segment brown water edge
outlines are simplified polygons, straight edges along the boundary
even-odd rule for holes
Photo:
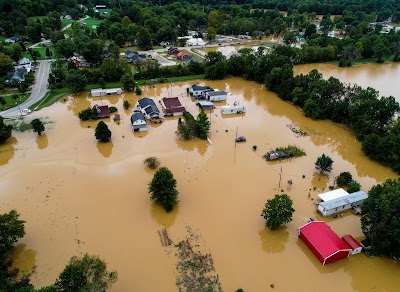
[[[332,76],[339,79],[341,81],[346,83],[357,84],[364,88],[371,87],[379,91],[381,96],[393,96],[400,103],[399,81],[400,71],[400,64],[392,62],[393,63],[376,64],[378,63],[354,65],[351,67],[338,67],[337,65],[329,64],[313,64],[297,65],[293,68],[296,75],[301,73],[306,74],[313,69],[317,69],[326,79]]]
[[[99,255],[107,261],[109,268],[119,270],[119,279],[111,291],[177,291],[175,283],[175,258],[161,244],[157,231],[165,227],[172,238],[183,238],[188,225],[202,236],[201,248],[212,254],[216,271],[225,291],[233,291],[240,287],[247,291],[264,291],[272,282],[279,291],[312,291],[323,285],[327,291],[339,290],[346,291],[395,291],[400,283],[398,264],[386,259],[370,259],[360,255],[323,267],[297,238],[297,228],[306,222],[306,217],[316,217],[312,198],[332,184],[334,177],[343,171],[350,171],[366,191],[374,184],[397,176],[392,171],[370,160],[362,153],[360,144],[353,135],[341,126],[325,121],[315,121],[305,118],[299,109],[281,100],[261,85],[238,78],[220,81],[200,82],[229,92],[227,103],[239,102],[247,107],[246,115],[227,118],[221,116],[219,105],[212,113],[211,145],[206,141],[182,141],[176,138],[177,118],[168,119],[161,125],[149,127],[149,133],[131,133],[129,111],[123,111],[122,102],[126,99],[134,103],[140,98],[132,93],[114,97],[90,98],[87,93],[74,96],[34,114],[28,118],[46,116],[54,123],[46,131],[47,147],[38,147],[36,134],[32,132],[14,133],[13,155],[0,166],[0,213],[16,208],[26,222],[26,235],[21,242],[27,249],[35,251],[36,267],[33,282],[39,287],[53,282],[71,256],[86,252]],[[146,186],[155,172],[144,169],[143,160],[149,156],[156,156],[174,173],[180,194],[180,205],[170,214],[165,214],[161,208],[150,201]],[[266,200],[279,192],[278,183],[282,165],[282,189],[292,197],[296,211],[292,222],[276,232],[266,230],[260,214]],[[113,104],[119,109],[121,120],[119,124],[110,119],[105,120],[112,133],[112,143],[99,145],[94,138],[94,128],[98,122],[80,122],[76,113],[94,103]],[[306,151],[307,156],[277,163],[269,163],[260,158],[269,149],[294,143]],[[347,215],[328,222],[339,235],[349,233],[356,237],[362,237],[358,216]],[[185,90],[193,83],[176,83],[171,90],[194,116],[199,110]],[[323,152],[334,159],[333,172],[326,178],[315,173],[314,162]],[[143,96],[154,97],[158,101],[170,92],[170,84],[143,87]],[[296,124],[310,135],[305,137],[298,137],[289,129],[288,124]],[[247,137],[248,142],[234,145],[236,132]],[[0,151],[11,148],[7,143],[0,146]],[[257,151],[252,150],[253,145],[259,146]],[[293,185],[286,183],[291,178]]]

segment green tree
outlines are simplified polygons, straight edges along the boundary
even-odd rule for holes
[[[340,186],[348,186],[350,182],[352,182],[353,179],[351,173],[349,172],[341,172],[337,178],[336,176],[336,183]]]
[[[95,136],[97,140],[104,143],[109,141],[111,138],[111,132],[106,124],[102,121],[100,121],[96,127],[95,132]]]
[[[77,49],[77,48],[74,42],[70,39],[62,39],[58,41],[55,47],[55,48],[57,55],[67,58],[69,58],[73,56]]]
[[[316,169],[320,171],[320,173],[329,172],[332,170],[332,166],[334,161],[328,156],[324,154],[321,155],[323,156],[318,157],[315,163],[315,165]]]
[[[208,136],[210,129],[211,124],[207,116],[204,111],[205,110],[201,110],[197,117],[196,124],[196,136],[200,138],[201,139],[206,140]]]
[[[128,100],[124,100],[123,105],[123,106],[125,110],[130,109],[128,108],[132,105],[131,104]]]
[[[309,24],[308,24],[306,28],[304,33],[304,37],[307,39],[310,39],[312,35],[316,33],[316,25],[311,23]]]
[[[189,140],[194,138],[195,136],[195,132],[193,128],[193,127],[190,126],[189,122],[185,121],[182,121],[181,118],[179,118],[178,123],[176,134],[177,134],[185,140]]]
[[[381,41],[376,44],[375,45],[373,48],[374,56],[379,59],[377,59],[377,63],[383,63],[384,61],[384,57],[390,54],[390,49]]]
[[[43,133],[45,129],[43,122],[39,119],[35,119],[33,120],[32,120],[31,124],[32,128],[35,133],[38,133],[38,135],[41,135],[42,131]]]
[[[73,69],[74,70],[69,70],[66,77],[65,84],[68,88],[70,88],[73,93],[78,93],[84,91],[87,81],[86,77],[83,75],[77,70]]]
[[[96,120],[98,115],[97,110],[94,108],[90,108],[90,107],[88,108],[83,110],[78,113],[78,116],[81,121],[92,120]]]
[[[216,32],[214,28],[212,27],[208,27],[207,30],[207,39],[210,41],[214,41],[216,36]]]
[[[353,193],[361,190],[361,184],[358,182],[354,180],[352,180],[348,185],[348,189],[346,190],[350,193]]]
[[[39,51],[38,50],[30,49],[29,48],[29,52],[34,62],[36,62],[40,57],[41,59],[41,55]]]
[[[7,102],[6,101],[3,96],[0,96],[0,103],[2,106],[3,108],[5,106]]]
[[[138,32],[136,36],[137,44],[141,50],[150,50],[152,47],[152,41],[151,36],[147,28],[143,27],[141,27]]]
[[[174,204],[178,204],[178,192],[176,188],[176,181],[173,176],[172,172],[166,167],[162,167],[155,173],[153,178],[149,184],[149,192],[151,195],[151,200],[155,201],[163,206],[164,210],[167,212],[173,211]]]
[[[8,253],[14,244],[21,238],[25,235],[24,225],[25,221],[19,219],[20,215],[16,210],[11,210],[10,212],[2,215],[0,215],[0,255],[4,255]]]
[[[138,86],[136,86],[135,91],[136,95],[141,95],[142,93],[142,91],[140,87]]]
[[[11,136],[12,130],[12,126],[10,125],[6,125],[4,122],[3,117],[0,116],[0,144],[2,144],[6,142],[8,138],[12,137]]]
[[[102,59],[104,44],[100,39],[93,39],[86,43],[84,44],[82,49],[81,52],[82,55],[89,63],[94,64],[100,64],[100,63]]]
[[[129,91],[130,91],[134,90],[135,86],[135,82],[133,74],[129,73],[125,73],[121,78],[120,82],[122,83],[124,90]]]
[[[389,179],[384,183],[373,186],[368,193],[369,195],[362,205],[362,213],[361,224],[363,232],[369,241],[370,239],[373,254],[396,259],[400,259],[400,222],[398,214],[400,214],[400,179],[398,178],[395,180]]]
[[[21,46],[17,44],[13,44],[11,45],[12,53],[12,59],[16,62],[18,62],[22,57],[22,52],[23,54]]]
[[[292,208],[293,203],[292,199],[286,194],[281,194],[283,195],[276,194],[273,199],[268,199],[263,210],[261,216],[266,220],[266,226],[272,230],[276,230],[283,224],[288,223],[292,221],[292,216],[295,210]]]
[[[54,291],[63,291],[67,292],[78,291],[105,291],[111,287],[118,279],[118,273],[115,271],[108,271],[106,262],[98,257],[93,255],[85,254],[81,259],[75,256],[71,258],[69,262],[59,276],[54,286],[57,289]]]
[[[7,55],[1,52],[0,53],[0,76],[5,76],[9,71],[13,70],[13,62],[11,58]]]
[[[119,33],[115,36],[114,40],[115,44],[122,48],[123,47],[124,47],[126,40],[123,34]]]
[[[288,32],[284,34],[283,37],[284,42],[286,45],[290,45],[296,43],[297,39],[296,37],[296,33],[292,32]]]

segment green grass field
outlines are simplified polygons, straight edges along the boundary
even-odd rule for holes
[[[103,22],[104,22],[104,20],[93,18],[88,18],[84,20],[84,22],[88,28],[93,29],[93,25],[98,25]]]
[[[40,52],[41,56],[39,59],[39,60],[43,60],[47,59],[46,52],[46,48],[44,47],[36,47],[32,49]],[[27,51],[23,53],[23,57],[25,57],[31,60],[32,60],[32,58],[28,51]],[[53,53],[53,57],[55,54],[55,50],[53,46],[49,47],[50,51]]]
[[[73,22],[73,20],[63,19],[61,21],[61,26],[64,27]]]
[[[16,101],[12,98],[12,95],[7,95],[2,97],[5,99],[6,103],[4,106],[0,104],[0,109],[3,110],[13,107],[16,105]],[[18,104],[20,104],[27,100],[30,95],[31,94],[27,93],[23,95],[18,92],[16,93],[19,97]],[[22,108],[21,109],[22,111]]]

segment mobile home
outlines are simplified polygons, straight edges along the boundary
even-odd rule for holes
[[[318,206],[318,211],[324,216],[328,216],[344,211],[354,208],[359,207],[366,198],[368,198],[368,194],[362,191],[358,191],[339,198],[327,201],[320,202]]]
[[[91,90],[91,94],[93,97],[100,96],[108,96],[122,94],[123,90],[120,88],[104,89],[100,88],[98,89],[93,89]]]
[[[223,101],[227,99],[227,93],[224,91],[218,90],[214,90],[216,91],[210,91],[205,93],[206,99],[210,101]]]
[[[224,114],[238,114],[245,113],[246,111],[246,107],[241,105],[236,105],[232,106],[223,106],[221,110],[221,113]]]

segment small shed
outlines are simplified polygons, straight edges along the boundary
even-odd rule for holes
[[[212,102],[204,100],[201,100],[197,103],[201,109],[206,110],[211,110],[215,108],[214,104]]]
[[[324,222],[322,221],[312,221],[298,228],[298,236],[306,245],[323,265],[331,263],[348,257],[352,249]]]
[[[227,99],[227,93],[224,91],[218,90],[214,90],[216,91],[210,91],[205,93],[206,99],[210,101],[223,101]]]
[[[286,152],[273,150],[268,152],[264,155],[264,158],[267,160],[274,160],[287,158],[289,156],[285,153]]]
[[[342,237],[342,239],[352,250],[350,251],[350,255],[352,255],[360,253],[362,250],[362,245],[352,236],[348,234]]]

